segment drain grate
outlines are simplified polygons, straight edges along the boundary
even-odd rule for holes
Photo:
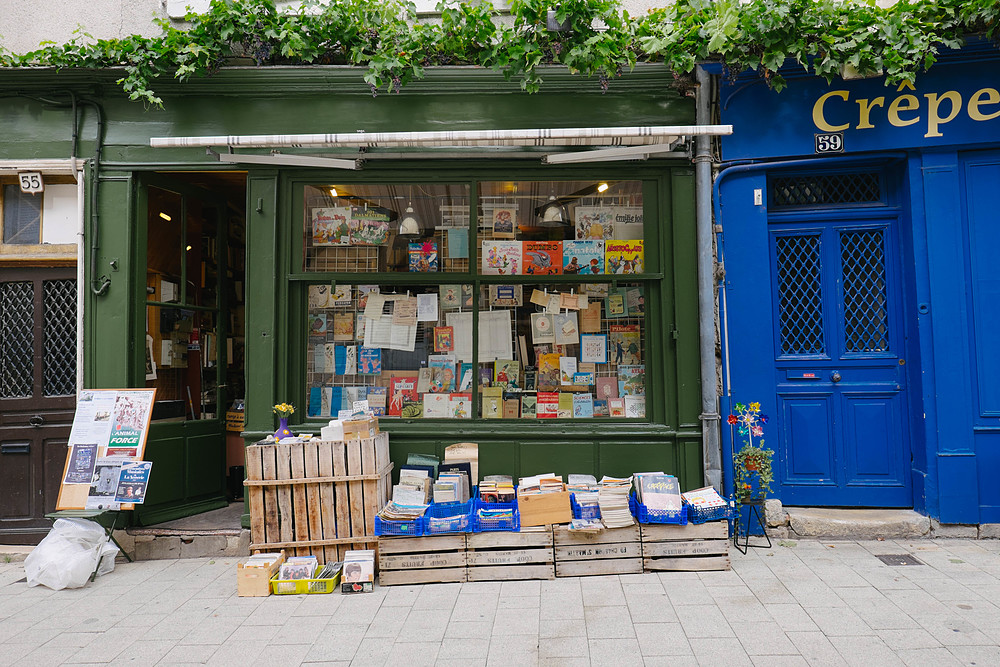
[[[875,556],[888,566],[898,566],[921,565],[925,565],[923,563],[910,554],[887,554],[885,555],[877,555]]]

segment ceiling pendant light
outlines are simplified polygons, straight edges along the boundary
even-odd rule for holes
[[[419,223],[414,214],[414,210],[412,207],[412,202],[409,202],[407,207],[404,212],[405,214],[400,223],[399,230],[399,234],[404,235],[420,235],[421,231]]]

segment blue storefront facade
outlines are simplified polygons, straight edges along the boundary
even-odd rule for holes
[[[725,385],[723,411],[737,402],[760,401],[769,419],[765,444],[775,451],[775,494],[785,505],[913,508],[948,524],[1000,523],[1000,279],[996,264],[1000,240],[1000,54],[994,45],[974,44],[946,55],[913,83],[886,85],[884,78],[826,81],[791,72],[786,90],[776,93],[757,77],[720,80],[721,122],[734,125],[734,134],[721,140],[723,163],[715,187],[716,222],[722,226],[718,251],[725,270],[720,293]],[[729,460],[734,440],[724,428],[725,460]]]

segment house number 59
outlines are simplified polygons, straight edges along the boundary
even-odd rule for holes
[[[18,174],[21,192],[25,193],[29,193],[33,194],[43,192],[44,186],[41,172],[19,172]]]

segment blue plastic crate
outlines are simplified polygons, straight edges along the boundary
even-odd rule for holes
[[[438,503],[430,505],[424,515],[424,535],[448,533],[463,533],[472,531],[472,523],[474,498],[464,503]]]
[[[478,497],[474,500],[473,515],[473,532],[512,531],[516,532],[520,530],[520,518],[516,500],[508,503],[491,503],[483,502]],[[514,514],[510,517],[500,518],[482,518],[479,511],[484,509],[489,510],[512,510]]]
[[[688,523],[687,512],[682,505],[681,510],[672,512],[663,510],[650,510],[645,505],[638,502],[634,494],[630,494],[629,499],[629,506],[632,513],[641,524],[666,524],[685,525]]]
[[[420,536],[424,534],[424,517],[410,521],[394,521],[384,520],[376,515],[374,532],[376,536]]]
[[[570,495],[572,514],[574,519],[597,519],[601,518],[601,515],[599,506],[582,506],[575,501],[575,493],[571,493]]]
[[[687,510],[688,521],[693,524],[700,524],[711,521],[722,520],[731,520],[735,518],[735,505],[734,501],[730,499],[725,506],[706,508],[696,507],[684,502],[684,506]]]

